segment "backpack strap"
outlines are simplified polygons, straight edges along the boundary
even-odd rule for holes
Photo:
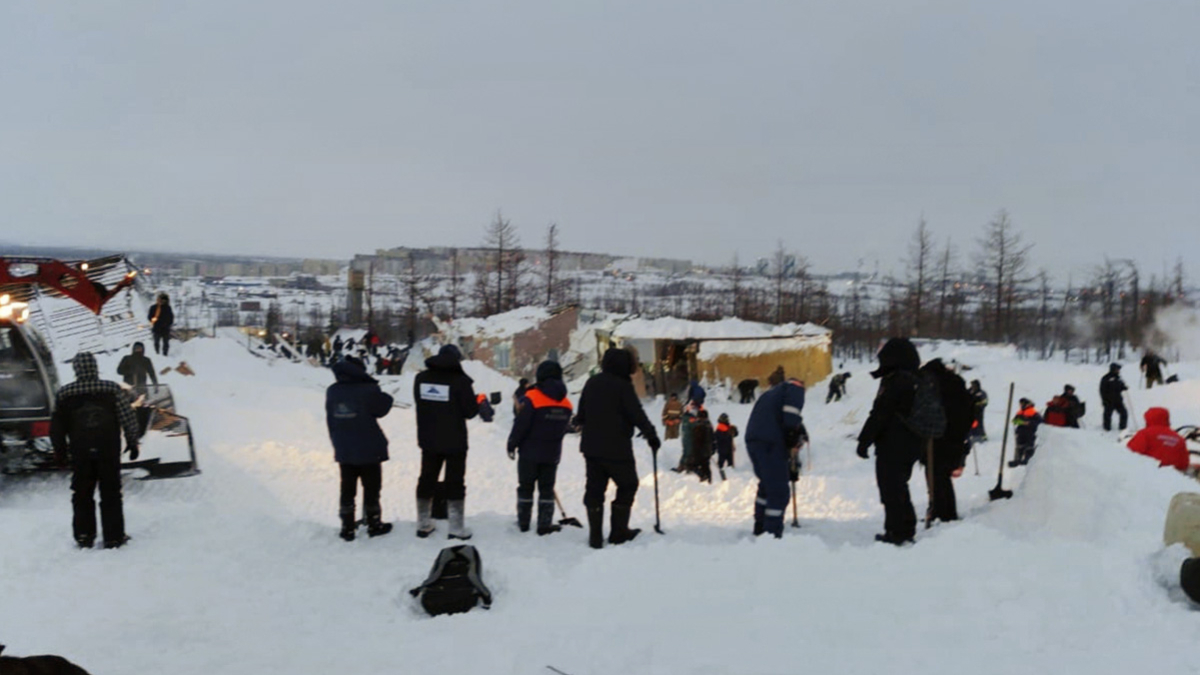
[[[412,596],[416,597],[423,591],[439,579],[445,567],[455,556],[457,547],[448,547],[439,552],[438,557],[432,567],[429,575],[425,581],[417,587],[409,591]]]
[[[469,563],[468,578],[479,594],[482,602],[483,608],[489,609],[492,601],[492,595],[490,590],[481,579],[482,563],[479,554],[473,545],[462,545],[457,547],[459,555],[467,559]]]

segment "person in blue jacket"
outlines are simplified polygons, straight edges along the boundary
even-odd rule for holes
[[[805,388],[799,380],[784,378],[782,372],[772,375],[773,386],[759,397],[747,422],[745,438],[746,448],[759,482],[754,511],[754,534],[770,533],[781,539],[783,531],[783,519],[789,497],[789,466],[792,455],[801,443],[804,428],[801,413],[805,400]]]
[[[386,534],[392,530],[392,524],[382,522],[380,499],[383,462],[388,460],[388,441],[378,423],[378,419],[388,414],[393,407],[393,398],[380,389],[375,379],[368,375],[363,362],[354,357],[346,357],[331,366],[336,380],[326,391],[326,410],[327,424],[341,476],[339,514],[342,522],[341,539],[354,541],[357,526],[355,503],[357,486],[360,481],[363,489],[363,513],[368,535],[372,537]]]
[[[517,498],[518,525],[521,532],[527,532],[531,525],[535,484],[538,491],[537,527],[538,536],[560,531],[562,527],[552,522],[556,506],[554,489],[557,469],[562,453],[562,440],[568,429],[573,410],[563,381],[561,365],[553,361],[545,361],[538,366],[536,373],[536,384],[523,390],[520,402],[516,404],[518,412],[507,442],[508,458],[517,460],[518,477]]]

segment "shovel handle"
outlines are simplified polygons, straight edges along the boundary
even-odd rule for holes
[[[998,479],[996,489],[999,491],[1002,485],[1004,466],[1005,466],[1007,441],[1009,434],[1009,429],[1011,417],[1015,383],[1010,383],[1006,412],[1002,445],[1002,451],[1000,461]]]

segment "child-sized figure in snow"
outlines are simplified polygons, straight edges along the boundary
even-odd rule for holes
[[[1044,421],[1036,410],[1033,402],[1027,398],[1021,398],[1019,402],[1020,409],[1013,419],[1016,446],[1014,459],[1008,463],[1009,468],[1027,464],[1034,453],[1036,446],[1037,427]]]
[[[722,470],[727,466],[733,469],[735,465],[734,458],[736,447],[734,439],[738,436],[738,430],[736,426],[731,425],[729,415],[723,412],[719,417],[714,432],[715,445],[718,458],[718,469]]]
[[[714,433],[707,410],[700,410],[697,414],[696,420],[692,427],[692,452],[690,456],[690,468],[698,477],[701,482],[712,483],[711,460],[714,447]]]
[[[683,404],[679,399],[677,394],[672,393],[662,409],[662,421],[664,425],[664,439],[669,440],[679,438],[681,420],[683,412]]]
[[[1190,456],[1184,439],[1171,428],[1169,410],[1159,407],[1151,407],[1144,415],[1146,426],[1131,439],[1127,446],[1131,451],[1158,459],[1161,466],[1172,466],[1181,471],[1187,471],[1190,464]]]

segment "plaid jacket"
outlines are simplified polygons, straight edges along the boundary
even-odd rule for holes
[[[132,408],[129,393],[115,382],[100,379],[94,355],[88,352],[79,352],[72,362],[77,379],[59,389],[56,395],[56,408],[62,406],[63,402],[72,397],[85,395],[108,394],[114,395],[119,424],[123,430],[127,446],[136,446],[139,438],[139,424]],[[64,450],[65,440],[60,430],[53,434],[53,443],[56,450]]]

